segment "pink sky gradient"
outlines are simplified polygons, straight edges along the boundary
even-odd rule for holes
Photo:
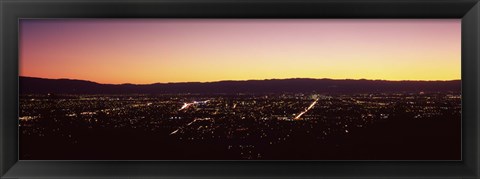
[[[460,19],[427,19],[403,20],[383,19],[379,20],[327,19],[296,20],[276,19],[140,19],[21,19],[20,24],[20,76],[26,76],[48,78],[64,78],[88,80],[97,82],[118,84],[123,83],[145,84],[159,82],[213,81],[228,80],[299,78],[368,79],[403,80],[445,80],[460,79],[461,49]]]

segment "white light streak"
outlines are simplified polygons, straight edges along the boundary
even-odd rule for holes
[[[178,110],[180,111],[188,108],[193,105],[201,104],[205,104],[211,100],[206,100],[204,101],[194,101],[190,103],[184,103],[183,106]]]
[[[318,102],[319,98],[315,99],[315,101],[311,103],[309,107],[307,108],[302,112],[297,115],[294,119],[296,120],[300,119],[300,117],[306,113],[311,109],[312,109],[317,102]]]
[[[175,134],[181,129],[178,129],[176,130],[169,134],[171,135]]]

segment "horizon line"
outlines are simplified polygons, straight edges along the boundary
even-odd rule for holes
[[[285,80],[300,79],[321,80],[354,80],[361,81],[359,80],[372,81],[380,81],[401,82],[440,82],[457,81],[461,81],[461,79],[441,80],[392,80],[380,79],[376,79],[356,78],[358,79],[350,78],[341,79],[327,78],[301,78],[297,77],[287,78],[279,78],[261,79],[257,79],[235,80],[226,80],[208,81],[204,82],[196,81],[174,82],[163,82],[147,83],[141,84],[137,83],[101,83],[89,80],[80,79],[64,78],[50,78],[40,77],[24,76],[20,76],[19,74],[19,77],[30,78],[34,78],[50,80],[67,80],[84,81],[105,85],[143,85],[164,84],[168,84],[189,83],[206,83],[227,82],[232,82],[253,81],[278,80]]]

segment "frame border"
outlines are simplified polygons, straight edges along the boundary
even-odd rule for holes
[[[143,177],[186,178],[197,177],[220,178],[271,178],[310,177],[317,178],[350,177],[354,178],[365,177],[399,177],[403,178],[422,177],[449,178],[480,178],[480,105],[480,0],[311,0],[197,0],[98,0],[0,0],[0,135],[0,178],[19,178],[114,177]],[[458,18],[462,18],[462,145],[462,161],[105,161],[18,161],[18,128],[17,124],[18,88],[18,22],[19,18],[290,18]]]

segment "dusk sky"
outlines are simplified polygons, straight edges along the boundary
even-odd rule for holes
[[[118,84],[124,83],[145,84],[160,82],[200,82],[230,80],[304,78],[361,79],[406,80],[448,80],[461,79],[461,19],[414,19],[404,20],[380,19],[376,20],[332,19],[287,20],[283,19],[196,19],[28,19],[21,19],[20,24],[20,76],[51,78],[65,78],[87,80],[101,83]]]

